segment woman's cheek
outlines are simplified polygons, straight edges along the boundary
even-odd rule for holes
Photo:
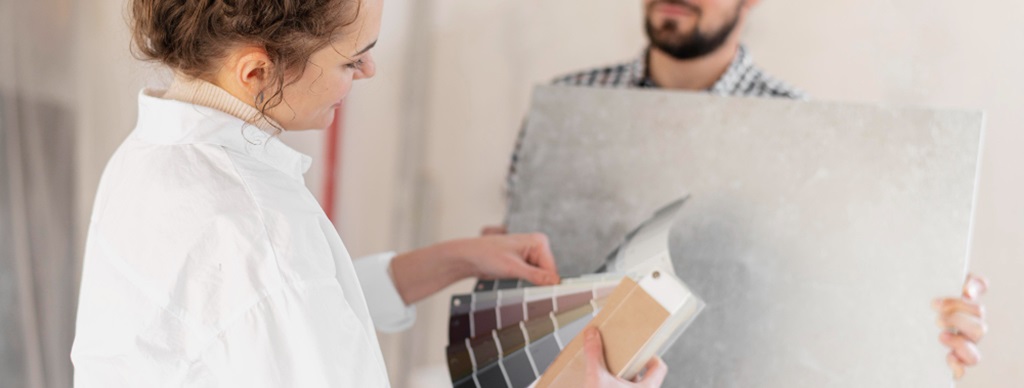
[[[352,87],[352,83],[351,79],[339,83],[340,87],[337,101],[343,100],[348,97]]]

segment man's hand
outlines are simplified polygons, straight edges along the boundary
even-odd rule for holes
[[[984,306],[977,300],[987,291],[988,283],[985,278],[970,274],[965,282],[961,298],[941,298],[934,301],[932,306],[939,314],[938,325],[944,330],[939,337],[940,342],[951,350],[947,357],[947,362],[952,370],[956,379],[960,379],[964,375],[966,366],[974,366],[980,361],[981,355],[976,345],[986,333],[987,327],[985,321]]]
[[[620,387],[647,388],[660,387],[667,373],[667,367],[663,361],[657,357],[652,358],[645,367],[643,375],[632,382],[621,379],[611,374],[607,367],[603,351],[603,344],[599,330],[589,325],[581,335],[585,336],[584,349],[586,364],[585,378],[582,386],[588,388],[603,388]]]

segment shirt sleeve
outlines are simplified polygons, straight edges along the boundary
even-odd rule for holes
[[[405,330],[411,327],[416,317],[416,311],[415,306],[406,305],[399,294],[392,277],[390,269],[390,264],[395,255],[394,251],[373,255],[353,260],[353,264],[363,291],[371,317],[377,330],[384,332],[396,332]]]

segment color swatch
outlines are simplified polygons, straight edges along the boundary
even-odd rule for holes
[[[552,312],[499,330],[494,330],[484,335],[464,339],[462,343],[451,343],[447,349],[450,372],[454,387],[511,387],[518,388],[527,387],[539,377],[556,358],[561,351],[598,312],[605,301],[592,299],[580,306],[557,314]]]
[[[493,290],[452,296],[449,323],[449,344],[457,344],[467,338],[480,336],[494,330],[504,328],[535,317],[544,316],[551,312],[557,312],[574,308],[587,303],[593,299],[599,299],[609,294],[617,284],[617,280],[608,280],[602,278],[592,282],[571,282],[554,286]]]

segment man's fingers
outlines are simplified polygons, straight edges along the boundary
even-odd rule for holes
[[[658,357],[653,357],[646,365],[644,375],[640,383],[646,387],[661,387],[668,370],[667,365]]]
[[[964,375],[965,369],[964,365],[960,362],[953,352],[950,352],[947,356],[946,360],[950,368],[953,372],[953,378],[959,380]]]
[[[945,332],[940,335],[940,341],[952,350],[952,353],[961,364],[965,366],[972,366],[977,364],[980,360],[981,355],[975,344],[963,336]]]
[[[935,300],[932,305],[933,309],[939,312],[941,316],[951,315],[960,312],[975,316],[984,321],[985,315],[984,307],[980,304],[976,302],[970,301],[960,298],[945,298]]]
[[[599,330],[595,327],[589,325],[584,331],[584,349],[587,373],[589,375],[602,373],[607,371],[603,349],[602,341]]]
[[[987,331],[987,325],[980,319],[975,316],[960,312],[949,315],[940,317],[940,321],[939,325],[946,329],[955,329],[956,333],[975,343],[979,342],[983,338]]]
[[[969,274],[964,284],[963,291],[963,296],[969,300],[975,300],[986,293],[989,285],[988,281],[985,277],[973,274]]]

